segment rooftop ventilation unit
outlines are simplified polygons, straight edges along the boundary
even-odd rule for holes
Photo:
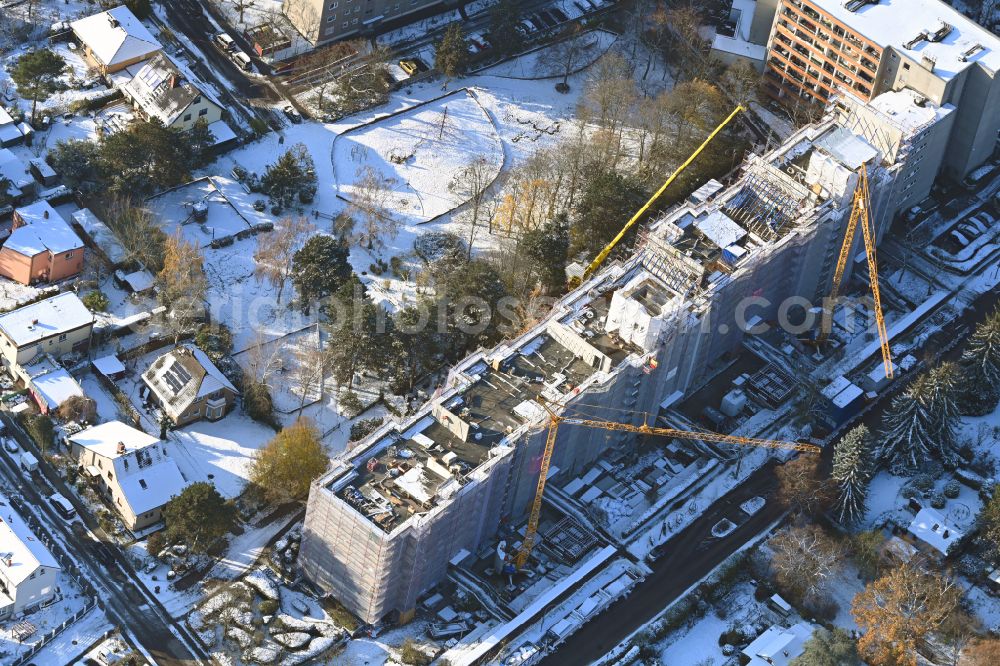
[[[950,24],[943,21],[939,20],[936,26],[934,27],[933,32],[929,33],[927,37],[928,41],[936,43],[941,41],[952,32],[953,26]]]
[[[879,4],[879,0],[847,0],[842,4],[849,12],[856,12],[868,5],[874,5]]]
[[[960,60],[963,62],[967,61],[969,58],[986,49],[983,45],[979,43],[975,43],[972,47],[968,49],[960,55]]]

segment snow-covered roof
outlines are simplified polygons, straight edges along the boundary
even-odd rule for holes
[[[163,48],[144,25],[126,6],[122,5],[73,22],[69,25],[81,42],[88,46],[97,59],[107,66],[115,65],[153,54]]]
[[[122,89],[125,95],[134,100],[145,113],[160,120],[164,125],[169,126],[176,121],[193,102],[205,94],[165,54],[161,53],[152,57]],[[211,96],[204,96],[218,106]]]
[[[810,625],[801,622],[786,628],[776,625],[770,627],[741,651],[750,659],[748,666],[786,666],[803,652],[805,642],[811,637],[813,630]]]
[[[11,182],[11,190],[10,194],[19,195],[24,188],[29,186],[34,181],[27,167],[11,150],[4,148],[0,148],[0,178],[8,178]],[[0,142],[2,142],[2,137],[0,137]]]
[[[116,355],[107,355],[95,359],[91,362],[97,370],[102,374],[109,377],[121,373],[125,371],[125,367]]]
[[[814,144],[817,148],[821,149],[847,168],[855,171],[878,156],[878,151],[864,139],[846,128],[838,126],[831,131],[824,133]]]
[[[159,439],[119,421],[111,421],[85,429],[70,436],[69,441],[93,451],[103,457],[113,459],[123,455],[127,455],[139,449],[158,443]]]
[[[896,91],[887,91],[873,98],[867,105],[885,115],[899,128],[909,132],[914,132],[945,117],[955,109],[952,105],[937,106],[915,91],[908,89],[903,89]]]
[[[22,138],[22,133],[18,126],[8,112],[4,108],[0,107],[0,144],[11,143],[18,141]]]
[[[175,418],[185,411],[190,404],[203,397],[224,389],[238,394],[237,390],[225,376],[212,362],[204,352],[193,345],[181,345],[156,359],[142,376],[143,380],[157,396],[162,406],[171,418]]]
[[[748,232],[719,209],[715,209],[706,217],[694,220],[695,226],[707,237],[720,248],[726,248],[746,236]]]
[[[0,513],[0,570],[13,585],[17,585],[32,575],[40,567],[56,569],[60,568],[54,557],[29,528],[19,515],[9,508],[10,504],[6,497],[0,495],[0,502],[7,506],[8,510]]]
[[[917,514],[907,530],[914,536],[943,554],[947,554],[948,550],[954,542],[962,538],[963,532],[948,524],[940,512],[932,508],[923,508]]]
[[[66,292],[26,306],[0,316],[0,330],[19,347],[60,334],[93,324],[94,319],[93,315],[73,292]]]
[[[935,60],[934,74],[947,80],[977,62],[991,72],[1000,71],[1000,39],[953,8],[937,0],[884,0],[862,6],[853,12],[845,4],[855,7],[855,3],[846,3],[842,0],[808,0],[851,29],[884,48],[889,47],[919,63],[924,56]],[[925,38],[915,41],[923,32],[933,37],[943,23],[952,29],[936,43]],[[977,44],[983,48],[972,51]]]
[[[128,254],[116,236],[106,224],[102,221],[88,208],[84,208],[71,213],[71,219],[91,238],[93,242],[114,265],[124,262]]]
[[[92,427],[70,436],[69,441],[113,461],[116,473],[112,483],[117,483],[125,500],[133,512],[137,516],[162,506],[173,496],[179,494],[186,484],[176,464],[168,455],[164,444],[158,439],[119,421],[112,421]]]
[[[735,19],[735,31],[733,36],[728,36],[716,33],[713,38],[712,45],[713,49],[756,60],[763,61],[766,56],[766,47],[762,44],[757,44],[750,41],[750,32],[756,7],[756,0],[733,0],[730,12],[730,17]]]
[[[43,199],[26,206],[17,208],[16,213],[26,225],[15,229],[4,243],[4,247],[30,257],[47,251],[57,254],[83,248],[83,243],[62,216],[47,201]]]
[[[74,396],[84,397],[84,391],[77,381],[63,367],[55,367],[32,377],[31,384],[35,393],[46,402],[48,409],[56,409],[68,399]]]

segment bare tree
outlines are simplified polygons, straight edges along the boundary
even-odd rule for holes
[[[285,345],[276,340],[268,341],[262,330],[255,333],[254,341],[247,349],[247,374],[254,383],[268,384],[271,376],[277,372],[282,372],[284,368]]]
[[[300,395],[300,403],[298,409],[298,414],[300,418],[308,398],[314,395],[316,400],[322,397],[324,380],[330,367],[330,357],[321,347],[317,336],[316,344],[305,344],[295,348],[293,354],[295,361],[295,365],[292,375],[296,390]]]
[[[467,228],[467,259],[471,258],[472,250],[479,228],[486,222],[491,220],[496,211],[497,200],[488,191],[496,175],[495,167],[484,157],[480,156],[464,167],[454,178],[449,188],[456,194],[459,200],[467,204],[462,216]]]
[[[389,213],[389,205],[396,179],[385,177],[368,164],[358,169],[351,198],[351,208],[362,225],[361,242],[370,249],[376,245],[383,246],[382,236],[395,237],[399,229],[399,222]]]
[[[801,527],[793,527],[773,538],[769,544],[774,554],[771,560],[771,564],[776,580],[800,601],[815,600],[825,591],[831,580],[843,567],[845,549],[816,525],[811,524]]]
[[[169,309],[167,320],[168,326],[174,333],[176,343],[182,334],[192,330],[194,324],[204,316],[205,310],[204,306],[207,289],[207,281],[204,271],[202,253],[196,245],[183,239],[179,234],[167,238],[162,269],[157,276],[160,286],[160,296]]]
[[[549,49],[549,56],[558,64],[563,76],[561,83],[556,86],[557,91],[565,93],[569,91],[568,77],[579,67],[593,44],[580,23],[572,22],[564,29],[558,40]]]
[[[255,0],[228,0],[228,1],[238,13],[238,21],[240,24],[244,24],[244,14],[247,9],[255,6]]]
[[[267,280],[273,288],[277,288],[276,300],[280,305],[283,290],[292,270],[292,260],[295,253],[310,234],[315,231],[315,226],[303,216],[283,218],[278,224],[275,231],[265,236],[258,236],[258,246],[254,256],[255,266],[254,271],[258,281]]]
[[[103,198],[103,208],[99,211],[104,220],[114,233],[126,253],[122,263],[136,262],[153,271],[158,271],[162,266],[166,237],[156,224],[149,209],[136,204],[129,196],[112,193]]]

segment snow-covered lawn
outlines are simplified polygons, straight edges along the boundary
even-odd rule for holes
[[[483,69],[479,73],[501,77],[519,79],[561,78],[566,70],[566,59],[560,57],[559,52],[563,47],[557,44],[550,44],[529,52],[519,57]],[[618,37],[613,33],[602,30],[593,30],[581,34],[577,39],[579,43],[572,45],[577,51],[571,62],[570,71],[582,69],[593,63],[611,47]]]
[[[353,201],[364,194],[357,185],[372,170],[392,194],[390,209],[397,218],[413,224],[428,221],[463,203],[468,197],[455,185],[460,173],[477,159],[486,160],[491,178],[498,174],[503,164],[503,150],[499,136],[488,115],[478,102],[473,91],[459,90],[406,112],[379,120],[340,135],[334,145],[333,156],[338,197]]]
[[[171,432],[169,436],[173,445],[170,452],[188,483],[207,481],[212,482],[224,497],[235,497],[241,493],[249,475],[249,468],[256,452],[264,446],[275,434],[270,427],[257,423],[236,409],[218,422],[199,421]]]

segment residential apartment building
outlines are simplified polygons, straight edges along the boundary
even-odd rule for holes
[[[888,91],[913,90],[938,107],[953,106],[956,112],[942,168],[959,179],[984,162],[994,151],[1000,126],[1000,38],[938,0],[911,0],[905,6],[886,0],[779,0],[767,46],[765,89],[785,105],[800,102],[824,104],[836,96],[848,93],[865,103]]]
[[[25,368],[38,354],[48,354],[57,359],[65,355],[85,353],[89,348],[95,317],[74,293],[66,292],[0,315],[0,362],[27,383],[31,378]]]
[[[282,11],[299,33],[314,45],[368,34],[383,21],[397,20],[436,5],[444,9],[445,3],[440,0],[283,0]]]
[[[41,605],[56,598],[60,567],[53,556],[26,524],[19,514],[13,511],[8,498],[0,496],[0,500],[7,508],[0,517],[0,620],[5,621],[37,609]]]
[[[110,421],[84,430],[68,437],[72,455],[77,462],[83,474],[93,480],[102,495],[118,512],[126,528],[134,533],[161,522],[163,506],[174,496],[178,495],[187,484],[173,459],[169,456],[166,443],[119,421]]]
[[[565,405],[564,415],[642,424],[644,415],[674,404],[722,367],[727,357],[741,350],[750,322],[773,320],[783,299],[793,296],[815,299],[827,295],[861,169],[868,171],[876,235],[883,235],[894,210],[891,190],[902,167],[886,162],[879,149],[830,118],[798,131],[776,150],[748,159],[736,181],[707,201],[683,204],[654,222],[640,251],[625,262],[611,264],[558,302],[546,320],[519,338],[465,359],[451,370],[442,392],[404,423],[388,423],[341,457],[311,487],[299,560],[307,577],[369,623],[391,614],[408,619],[421,595],[446,576],[452,559],[520,539],[515,529],[525,517],[535,492],[548,417],[539,400]],[[635,442],[630,433],[606,431],[562,423],[549,470],[555,487],[585,472],[598,461],[629,450]],[[751,314],[736,306],[752,296],[759,297]]]

